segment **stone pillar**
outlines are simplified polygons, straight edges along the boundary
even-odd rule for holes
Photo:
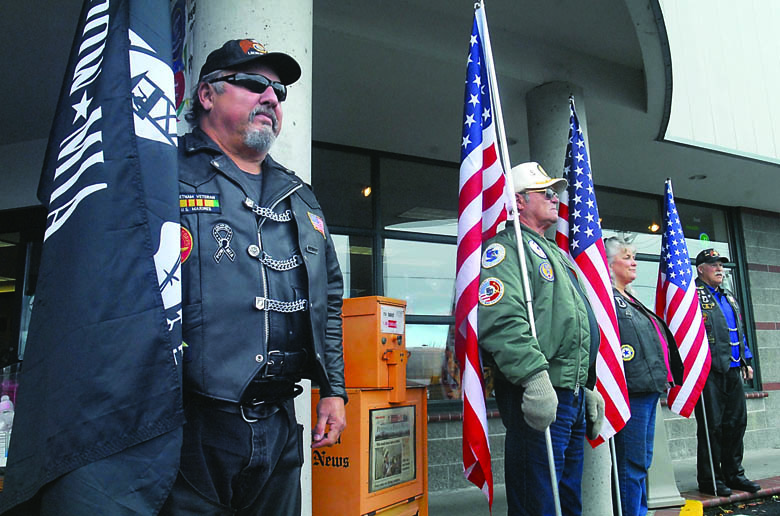
[[[281,133],[270,153],[278,162],[295,171],[307,183],[311,178],[312,63],[313,8],[312,0],[267,0],[261,3],[248,0],[234,0],[228,3],[221,0],[190,0],[190,9],[195,15],[192,31],[192,48],[190,52],[193,60],[191,85],[196,82],[198,73],[208,54],[228,40],[247,37],[259,40],[270,52],[279,51],[288,53],[298,61],[302,70],[302,78],[289,88],[288,97],[283,106],[283,120]],[[304,391],[296,400],[295,406],[299,423],[304,425],[304,450],[309,450],[311,442],[311,382],[304,381]],[[302,493],[302,515],[310,515],[312,511],[311,488],[311,460],[307,459],[304,464],[301,477]]]
[[[669,450],[667,436],[663,414],[665,407],[659,406],[656,411],[656,422],[654,439],[653,458],[651,465],[648,471],[647,487],[648,491],[648,507],[652,509],[681,506],[685,504],[685,500],[680,494],[676,484],[676,480]]]
[[[570,95],[574,95],[579,122],[584,132],[587,144],[587,119],[585,111],[585,104],[581,88],[575,85],[564,82],[551,82],[540,85],[527,93],[526,98],[530,160],[539,162],[548,174],[552,177],[561,177],[563,173],[563,166],[566,146],[568,142],[569,122],[569,106],[568,99]],[[590,157],[590,150],[588,145],[588,154]]]
[[[270,0],[262,2],[247,0],[236,0],[229,2],[218,0],[194,0],[196,5],[193,29],[193,46],[191,53],[193,60],[193,73],[197,75],[208,53],[219,47],[227,40],[248,37],[253,38],[264,44],[270,52],[281,51],[289,54],[297,60],[302,70],[302,78],[289,88],[288,98],[283,105],[284,116],[281,134],[271,151],[271,155],[283,165],[295,171],[298,176],[308,182],[311,175],[312,65],[313,0]]]
[[[528,92],[526,96],[530,160],[539,162],[551,177],[561,177],[563,173],[563,166],[569,131],[569,96],[574,95],[578,118],[585,135],[587,144],[587,119],[585,115],[585,105],[581,88],[567,82],[549,82],[541,85]],[[582,489],[583,497],[583,516],[609,516],[613,515],[611,480],[611,460],[608,443],[603,444],[594,449],[586,442],[585,447]],[[554,235],[554,226],[548,231],[547,236]]]

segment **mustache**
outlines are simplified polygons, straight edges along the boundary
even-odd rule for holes
[[[267,116],[271,119],[272,123],[272,129],[276,132],[278,125],[278,119],[274,111],[270,108],[266,106],[259,105],[252,110],[249,115],[249,120],[251,123],[258,114],[262,114]]]

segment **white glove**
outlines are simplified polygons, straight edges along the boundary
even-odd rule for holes
[[[551,423],[555,421],[558,401],[556,393],[552,385],[547,370],[538,373],[530,377],[527,381],[522,384],[523,388],[525,389],[521,406],[525,422],[532,428],[538,431],[544,431]]]
[[[586,434],[589,440],[593,440],[597,438],[600,433],[603,424],[604,418],[605,403],[601,394],[596,389],[592,390],[585,388],[586,420]]]

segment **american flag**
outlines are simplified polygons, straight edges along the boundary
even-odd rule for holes
[[[505,194],[506,179],[498,157],[493,107],[488,79],[488,66],[492,66],[492,60],[484,48],[489,48],[483,7],[479,7],[475,13],[469,48],[467,64],[459,191],[455,323],[455,345],[457,358],[460,365],[463,402],[463,452],[464,476],[484,492],[492,506],[493,486],[482,369],[477,340],[477,320],[478,290],[481,264],[482,242],[496,234],[500,222],[506,221]]]
[[[576,113],[573,98],[570,98],[570,128],[563,175],[568,181],[568,188],[561,193],[556,238],[557,245],[573,259],[578,277],[582,279],[600,329],[600,347],[596,358],[597,388],[605,401],[605,420],[599,436],[590,443],[594,447],[610,438],[624,426],[630,417],[627,389],[620,349],[618,325],[599,217],[586,143]]]
[[[687,247],[673,196],[671,180],[667,178],[665,186],[665,210],[658,281],[656,296],[656,313],[665,320],[673,333],[684,365],[683,385],[671,388],[667,396],[667,403],[672,411],[688,418],[692,412],[704,386],[710,370],[711,359]]]

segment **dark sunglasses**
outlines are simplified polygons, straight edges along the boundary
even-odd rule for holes
[[[529,192],[544,193],[545,197],[547,200],[551,200],[554,198],[558,198],[559,194],[552,188],[545,188],[547,189],[527,190],[525,191]]]
[[[273,90],[279,102],[285,101],[287,94],[287,89],[285,85],[279,82],[273,81],[264,76],[259,74],[237,73],[226,75],[209,81],[209,83],[226,82],[246,89],[255,93],[262,94],[270,86]]]

